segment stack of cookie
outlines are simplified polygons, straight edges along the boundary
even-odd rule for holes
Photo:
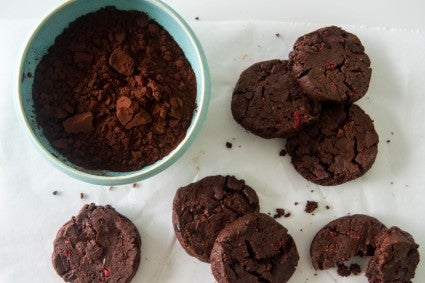
[[[316,30],[297,39],[289,56],[289,60],[273,60],[256,63],[242,73],[233,92],[231,108],[234,119],[247,130],[264,138],[287,138],[286,149],[292,159],[292,163],[297,171],[309,181],[322,185],[338,185],[354,179],[366,173],[375,161],[379,139],[371,119],[361,108],[353,103],[363,97],[367,92],[371,76],[370,61],[358,37],[335,26],[331,26]]]
[[[177,238],[186,252],[204,262],[209,262],[214,276],[219,283],[251,282],[287,282],[295,271],[299,259],[299,255],[294,240],[288,233],[287,229],[270,216],[259,212],[259,201],[256,192],[243,181],[231,176],[217,176],[206,177],[195,183],[179,188],[174,197],[172,219],[175,233]]]

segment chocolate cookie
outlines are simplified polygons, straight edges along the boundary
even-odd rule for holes
[[[375,218],[365,215],[357,214],[355,215],[341,217],[332,221],[319,230],[312,241],[310,248],[310,253],[312,260],[313,268],[322,270],[332,268],[356,255],[363,256],[370,256],[374,254],[376,238],[386,227],[380,221]]]
[[[336,26],[322,28],[298,38],[294,45],[294,49],[289,56],[293,67],[293,71],[300,85],[306,93],[316,100],[343,103],[352,103],[364,96],[368,89],[372,70],[370,67],[370,61],[358,37]]]
[[[253,189],[245,184],[244,180],[239,180],[232,176],[210,176],[196,182],[180,188],[177,191],[173,201],[172,220],[176,236],[180,243],[187,253],[205,262],[209,261],[210,253],[215,239],[219,232],[228,224],[245,214],[259,211],[259,201],[257,195]]]
[[[302,91],[292,73],[288,61],[275,60],[271,60],[257,63],[251,66],[242,73],[233,92],[231,107],[232,113],[235,120],[246,129],[259,136],[266,138],[286,137],[296,132],[305,125],[318,118],[320,111],[320,104],[312,100]]]
[[[55,269],[65,282],[81,283],[92,282],[130,282],[137,270],[140,262],[140,254],[141,240],[137,229],[130,220],[116,212],[116,210],[110,206],[97,206],[93,204],[83,206],[78,215],[63,225],[57,234],[54,244],[54,249],[52,257],[52,262]]]
[[[352,180],[366,173],[374,163],[378,150],[377,146],[379,139],[374,127],[373,122],[369,116],[357,105],[344,105],[328,104],[322,106],[322,114],[317,123],[307,127],[292,137],[288,138],[286,146],[287,152],[291,157],[292,163],[297,171],[305,178],[314,183],[325,186],[336,185]]]
[[[212,250],[210,259],[212,272],[218,283],[255,283],[259,282],[280,283],[287,282],[295,271],[299,259],[299,255],[294,240],[288,233],[287,229],[277,222],[271,217],[261,213],[256,214],[248,214],[238,219],[224,228],[217,237]]]
[[[419,262],[419,257],[418,246],[410,234],[396,227],[391,227],[391,228],[382,232],[376,239],[376,248],[374,256],[370,260],[366,270],[366,275],[369,281],[370,282],[379,283],[390,282],[409,283],[415,274],[415,270]]]

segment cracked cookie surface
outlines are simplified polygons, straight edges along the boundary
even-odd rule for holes
[[[141,240],[137,229],[131,221],[118,213],[110,206],[97,206],[93,204],[83,206],[79,214],[63,225],[57,234],[54,244],[54,249],[52,257],[52,262],[55,269],[65,282],[81,283],[96,282],[119,282],[121,283],[130,282],[137,270],[140,262],[140,254]]]
[[[371,76],[370,60],[357,36],[338,27],[334,26],[330,26],[316,30],[297,39],[294,45],[294,49],[289,56],[293,67],[293,71],[300,85],[307,94],[315,100],[342,103],[352,103],[364,96],[368,89]]]
[[[253,283],[261,282],[272,283],[277,282],[282,283],[287,282],[295,271],[299,259],[299,255],[294,240],[288,233],[287,229],[280,224],[271,217],[261,213],[249,214],[238,219],[224,228],[217,237],[212,250],[210,259],[212,272],[218,283]]]
[[[412,278],[414,278],[416,268],[419,262],[419,257],[418,246],[411,235],[397,227],[391,227],[380,234],[376,240],[376,248],[375,253],[369,261],[366,271],[366,275],[369,281],[378,283],[383,282],[392,282],[409,283]]]
[[[173,201],[172,220],[175,233],[177,238],[182,246],[188,254],[195,257],[204,262],[209,262],[210,253],[215,239],[219,232],[228,224],[240,217],[248,213],[259,212],[259,202],[257,194],[251,187],[247,186],[243,180],[239,180],[232,176],[218,176],[209,176],[183,187],[179,188],[176,193]]]
[[[340,263],[344,262],[355,256],[370,256],[374,254],[376,237],[387,228],[380,221],[373,217],[361,214],[355,214],[338,218],[330,222],[318,231],[311,243],[310,251],[313,267],[317,270],[323,270],[335,267]]]
[[[327,186],[341,184],[359,177],[367,172],[373,164],[377,155],[379,138],[374,128],[373,122],[369,116],[357,105],[347,105],[327,104],[322,106],[322,112],[319,121],[303,129],[293,137],[288,138],[286,146],[287,152],[291,157],[291,161],[297,171],[305,178],[314,183]]]
[[[270,60],[256,63],[251,66],[242,72],[233,92],[231,107],[233,117],[243,127],[253,133],[264,138],[269,138],[286,137],[296,132],[304,126],[317,119],[320,113],[320,103],[312,100],[301,89],[292,73],[292,72],[287,60]]]

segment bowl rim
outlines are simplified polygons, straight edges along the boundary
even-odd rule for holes
[[[161,1],[157,0],[139,0],[149,4],[168,14],[181,29],[194,48],[195,57],[200,63],[200,72],[198,80],[202,82],[197,84],[197,104],[193,114],[192,120],[186,132],[185,138],[170,152],[161,159],[136,171],[122,172],[118,172],[106,170],[88,170],[81,167],[84,171],[72,167],[63,162],[45,147],[39,139],[33,129],[24,109],[21,85],[25,60],[31,44],[38,33],[48,20],[60,11],[75,2],[83,0],[70,0],[57,7],[46,16],[42,20],[31,33],[21,54],[18,68],[17,93],[15,103],[18,109],[18,115],[32,142],[45,158],[55,167],[61,171],[74,178],[82,181],[98,185],[119,185],[133,183],[149,178],[161,172],[176,162],[191,145],[200,131],[202,125],[207,115],[211,89],[210,74],[206,57],[200,41],[189,25],[173,8]],[[119,174],[116,176],[108,176],[100,174],[92,174],[88,172],[112,172]],[[198,93],[202,93],[198,100]]]

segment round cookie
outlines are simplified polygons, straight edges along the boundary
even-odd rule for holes
[[[328,186],[341,184],[361,176],[367,172],[374,163],[378,150],[377,146],[379,139],[374,127],[373,122],[369,116],[357,105],[346,105],[328,104],[322,106],[322,113],[318,122],[311,125],[302,130],[297,134],[287,139],[286,149],[291,158],[291,162],[295,168],[303,177],[312,182],[321,185]]]
[[[376,248],[375,253],[369,261],[366,271],[366,275],[369,281],[377,283],[392,282],[409,283],[412,278],[414,277],[416,268],[419,262],[419,257],[418,246],[411,235],[397,227],[392,227],[387,230],[385,230],[376,238]]]
[[[310,248],[310,252],[313,268],[322,270],[332,268],[356,255],[363,256],[370,256],[374,254],[376,238],[386,227],[380,221],[375,218],[365,215],[357,214],[338,218],[332,221],[319,230],[313,239]]]
[[[245,215],[227,226],[220,232],[215,242],[212,250],[210,259],[212,272],[218,283],[255,283],[260,282],[279,283],[283,283],[288,281],[295,271],[299,259],[299,255],[294,240],[288,233],[287,229],[281,225],[271,217],[261,213]]]
[[[252,188],[246,185],[243,180],[239,180],[232,176],[221,176],[217,175],[204,178],[195,183],[179,188],[176,193],[173,201],[172,220],[175,233],[177,238],[182,246],[188,254],[195,257],[204,262],[209,262],[210,253],[215,239],[219,232],[228,224],[245,214],[259,211],[259,203],[258,196]]]
[[[371,76],[370,60],[357,36],[338,27],[334,26],[330,26],[316,30],[301,37],[296,40],[293,51],[288,55],[293,66],[293,71],[300,85],[306,93],[315,100],[342,103],[352,103],[364,96],[368,89]]]
[[[286,60],[271,60],[254,64],[242,72],[233,92],[231,106],[232,114],[235,120],[246,129],[255,134],[264,138],[269,138],[286,137],[291,135],[296,132],[304,126],[317,119],[320,114],[320,104],[312,100],[302,91],[292,73],[291,68]]]
[[[140,254],[141,240],[137,229],[130,220],[116,212],[116,210],[110,206],[96,206],[94,203],[83,207],[77,216],[74,217],[60,228],[54,241],[54,249],[52,257],[52,263],[57,273],[67,282],[81,283],[86,282],[130,282],[137,270],[140,262]]]

